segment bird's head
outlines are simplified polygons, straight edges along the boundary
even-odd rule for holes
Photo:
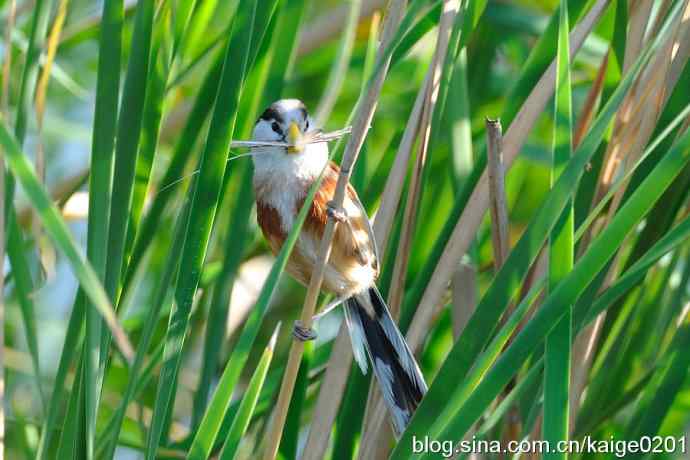
[[[294,145],[285,150],[287,154],[302,153],[305,148],[305,142],[310,136],[317,132],[303,102],[297,99],[282,99],[271,104],[262,114],[256,123],[253,134],[253,141],[267,141],[284,142]]]
[[[311,137],[321,131],[315,127],[304,103],[297,99],[282,99],[273,103],[264,111],[255,124],[252,140],[266,142],[284,142],[292,145],[288,147],[275,146],[255,148],[256,155],[252,155],[257,173],[275,173],[290,172],[302,176],[312,176],[320,174],[327,161],[328,155],[327,143],[308,143]]]

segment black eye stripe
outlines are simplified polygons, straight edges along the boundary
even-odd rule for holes
[[[278,123],[274,121],[273,123],[272,121],[271,127],[274,132],[278,134],[282,134],[282,132]]]
[[[281,122],[283,121],[283,118],[279,111],[272,105],[264,111],[260,117],[260,119],[267,121],[274,120]]]

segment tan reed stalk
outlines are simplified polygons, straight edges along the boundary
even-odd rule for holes
[[[603,58],[598,70],[597,75],[589,91],[575,128],[573,134],[573,148],[576,148],[580,143],[583,137],[589,128],[596,112],[595,109],[603,88],[604,80],[611,50],[609,50]]]
[[[460,9],[460,0],[446,0],[443,5],[439,22],[436,45],[425,83],[419,128],[418,151],[409,186],[397,256],[395,260],[388,300],[388,305],[394,319],[397,319],[404,291],[408,260],[420,197],[422,176],[425,166],[433,116],[435,110],[444,64],[455,19]],[[369,394],[358,458],[366,460],[385,457],[388,451],[390,430],[383,430],[388,415],[377,386],[373,382]]]
[[[349,334],[346,325],[343,323],[333,344],[332,350],[321,385],[312,417],[311,425],[301,460],[320,460],[325,457],[325,452],[328,446],[328,442],[341,400],[346,387],[353,357]]]
[[[461,262],[456,271],[451,282],[452,294],[452,310],[451,314],[453,337],[454,341],[457,341],[474,311],[476,307],[478,298],[477,289],[476,271],[473,266],[465,262]]]
[[[507,259],[510,247],[508,228],[508,216],[505,187],[505,166],[503,161],[502,134],[502,128],[500,120],[487,119],[485,123],[486,127],[489,188],[491,217],[491,230],[494,255],[494,263],[496,271],[500,269]],[[506,312],[506,316],[511,313]]]
[[[373,229],[381,257],[386,253],[388,240],[400,199],[405,180],[409,161],[419,128],[424,101],[431,76],[431,68],[430,68],[418,93],[403,134],[390,175],[384,187],[380,206],[373,220]]]
[[[43,68],[36,88],[35,105],[38,139],[35,160],[36,175],[43,184],[45,180],[45,157],[42,137],[47,89],[53,64],[66,16],[69,0],[60,0],[56,16],[49,34],[46,46],[46,56],[43,64]],[[41,223],[36,211],[31,220],[31,230],[37,243],[39,251],[41,265],[46,277],[50,278],[55,269],[55,250],[41,238]]]
[[[345,389],[352,359],[352,352],[346,325],[342,324],[337,337],[346,337],[346,340],[335,340],[318,400],[303,456],[303,460],[316,460],[322,458],[326,449],[331,427],[337,415],[337,411]],[[404,131],[395,159],[384,188],[379,208],[372,222],[373,231],[378,248],[380,258],[384,260],[391,228],[401,195],[412,147],[418,130],[422,106],[431,71],[429,70],[419,91]]]
[[[342,207],[346,187],[354,164],[361,149],[375,111],[381,89],[391,60],[390,55],[383,64],[379,73],[375,75],[355,118],[352,133],[345,150],[334,194],[333,203],[336,208]],[[277,453],[288,409],[305,344],[296,338],[292,343],[284,375],[278,400],[268,432],[267,442],[263,456],[264,460],[273,460]],[[301,317],[303,327],[310,328],[331,247],[336,221],[329,216],[320,245],[317,260],[309,284]],[[386,49],[398,27],[402,18],[406,4],[405,0],[394,0],[385,18],[382,42],[378,50],[377,62],[381,63]]]

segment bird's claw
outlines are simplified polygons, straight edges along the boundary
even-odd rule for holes
[[[347,221],[347,214],[344,208],[340,207],[337,207],[333,201],[329,201],[327,204],[327,211],[328,215],[337,221],[342,223]]]
[[[292,333],[295,338],[303,342],[310,341],[316,339],[317,335],[315,331],[311,328],[305,327],[301,320],[296,320],[293,325],[293,329]]]

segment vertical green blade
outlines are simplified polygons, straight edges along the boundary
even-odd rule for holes
[[[566,313],[546,338],[544,385],[544,411],[543,434],[544,439],[554,445],[569,438],[569,396],[571,353],[572,319],[572,304]],[[572,147],[572,114],[569,47],[569,26],[567,1],[561,1],[558,37],[557,66],[555,93],[553,146],[552,184],[554,183],[570,159]],[[572,270],[574,257],[573,246],[574,218],[572,200],[569,200],[555,226],[549,241],[549,261],[548,288],[551,293],[565,276]],[[544,458],[565,460],[568,453],[551,451],[544,454]]]
[[[181,355],[191,311],[192,303],[199,280],[222,186],[222,181],[226,167],[228,150],[235,126],[237,108],[248,59],[248,46],[253,27],[254,15],[250,17],[248,23],[242,33],[236,34],[236,39],[227,45],[221,78],[205,147],[200,162],[198,184],[192,198],[190,221],[194,224],[188,226],[183,247],[181,263],[182,270],[176,284],[175,299],[166,336],[165,359],[159,381],[150,432],[147,443],[146,458],[153,459],[164,433],[164,429],[174,401],[174,390],[181,359]],[[255,0],[249,6],[254,9]]]

